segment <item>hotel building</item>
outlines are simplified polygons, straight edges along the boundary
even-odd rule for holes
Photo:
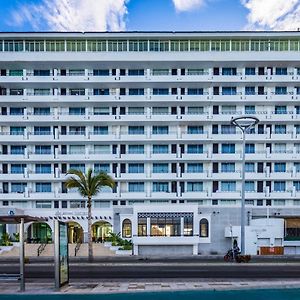
[[[286,253],[300,252],[300,220],[300,76],[300,32],[131,32],[109,33],[0,33],[0,211],[4,214],[22,213],[46,218],[45,223],[29,224],[26,229],[28,242],[50,242],[54,219],[69,222],[69,243],[87,242],[87,210],[85,200],[76,192],[65,188],[66,173],[70,169],[105,171],[114,178],[117,184],[114,190],[105,189],[93,199],[93,241],[103,241],[111,229],[134,242],[134,254],[149,255],[221,254],[231,247],[234,226],[240,226],[242,136],[239,130],[230,125],[231,118],[242,115],[253,115],[261,121],[246,137],[246,224],[269,217],[282,219],[282,237],[264,236],[264,230],[256,231],[254,241],[258,251],[260,246],[286,246]],[[10,231],[9,226],[0,225],[0,232]]]

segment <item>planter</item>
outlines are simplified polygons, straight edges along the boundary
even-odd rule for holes
[[[126,255],[127,256],[132,255],[132,250],[117,250],[116,253],[116,255]]]
[[[7,252],[12,250],[14,246],[0,246],[0,254],[4,253],[2,252]]]
[[[115,251],[116,251],[122,246],[112,246],[111,245],[110,250]]]
[[[108,247],[108,248],[112,246],[112,242],[104,242],[104,247]]]
[[[13,246],[18,247],[20,247],[20,243],[18,242],[13,242]]]

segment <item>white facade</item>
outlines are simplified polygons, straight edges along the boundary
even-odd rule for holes
[[[299,60],[300,32],[289,32],[129,33],[0,33],[0,99],[1,103],[0,128],[0,183],[0,209],[19,208],[32,215],[48,217],[49,223],[56,218],[81,225],[86,239],[86,205],[77,192],[66,190],[63,185],[69,168],[104,170],[114,178],[118,185],[114,191],[104,191],[93,200],[94,223],[109,223],[115,232],[122,232],[123,220],[128,219],[132,224],[131,235],[125,237],[133,240],[136,254],[152,252],[147,246],[183,246],[179,253],[198,254],[221,253],[230,247],[230,241],[224,237],[224,226],[238,226],[241,191],[241,167],[242,137],[239,131],[230,126],[231,117],[247,114],[256,116],[260,121],[253,132],[247,135],[246,174],[246,210],[249,225],[252,218],[265,218],[268,206],[271,216],[296,217],[300,215],[300,102],[300,65]],[[146,230],[142,235],[138,232],[139,214],[148,213],[140,227]],[[298,226],[285,231],[286,236],[299,237]],[[192,225],[184,222],[185,216],[177,213],[192,214]],[[157,216],[150,213],[161,213],[165,221],[161,225]],[[157,253],[166,251],[157,247]]]

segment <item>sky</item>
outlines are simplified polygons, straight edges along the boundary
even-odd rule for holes
[[[231,30],[297,30],[300,26],[300,0],[0,0],[0,31],[188,31]]]

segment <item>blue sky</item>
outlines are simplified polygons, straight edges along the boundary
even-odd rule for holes
[[[46,31],[50,30],[65,31],[103,31],[107,30],[116,31],[120,30],[141,31],[158,31],[169,30],[173,31],[212,30],[294,30],[300,27],[300,0],[0,0],[0,31]]]

